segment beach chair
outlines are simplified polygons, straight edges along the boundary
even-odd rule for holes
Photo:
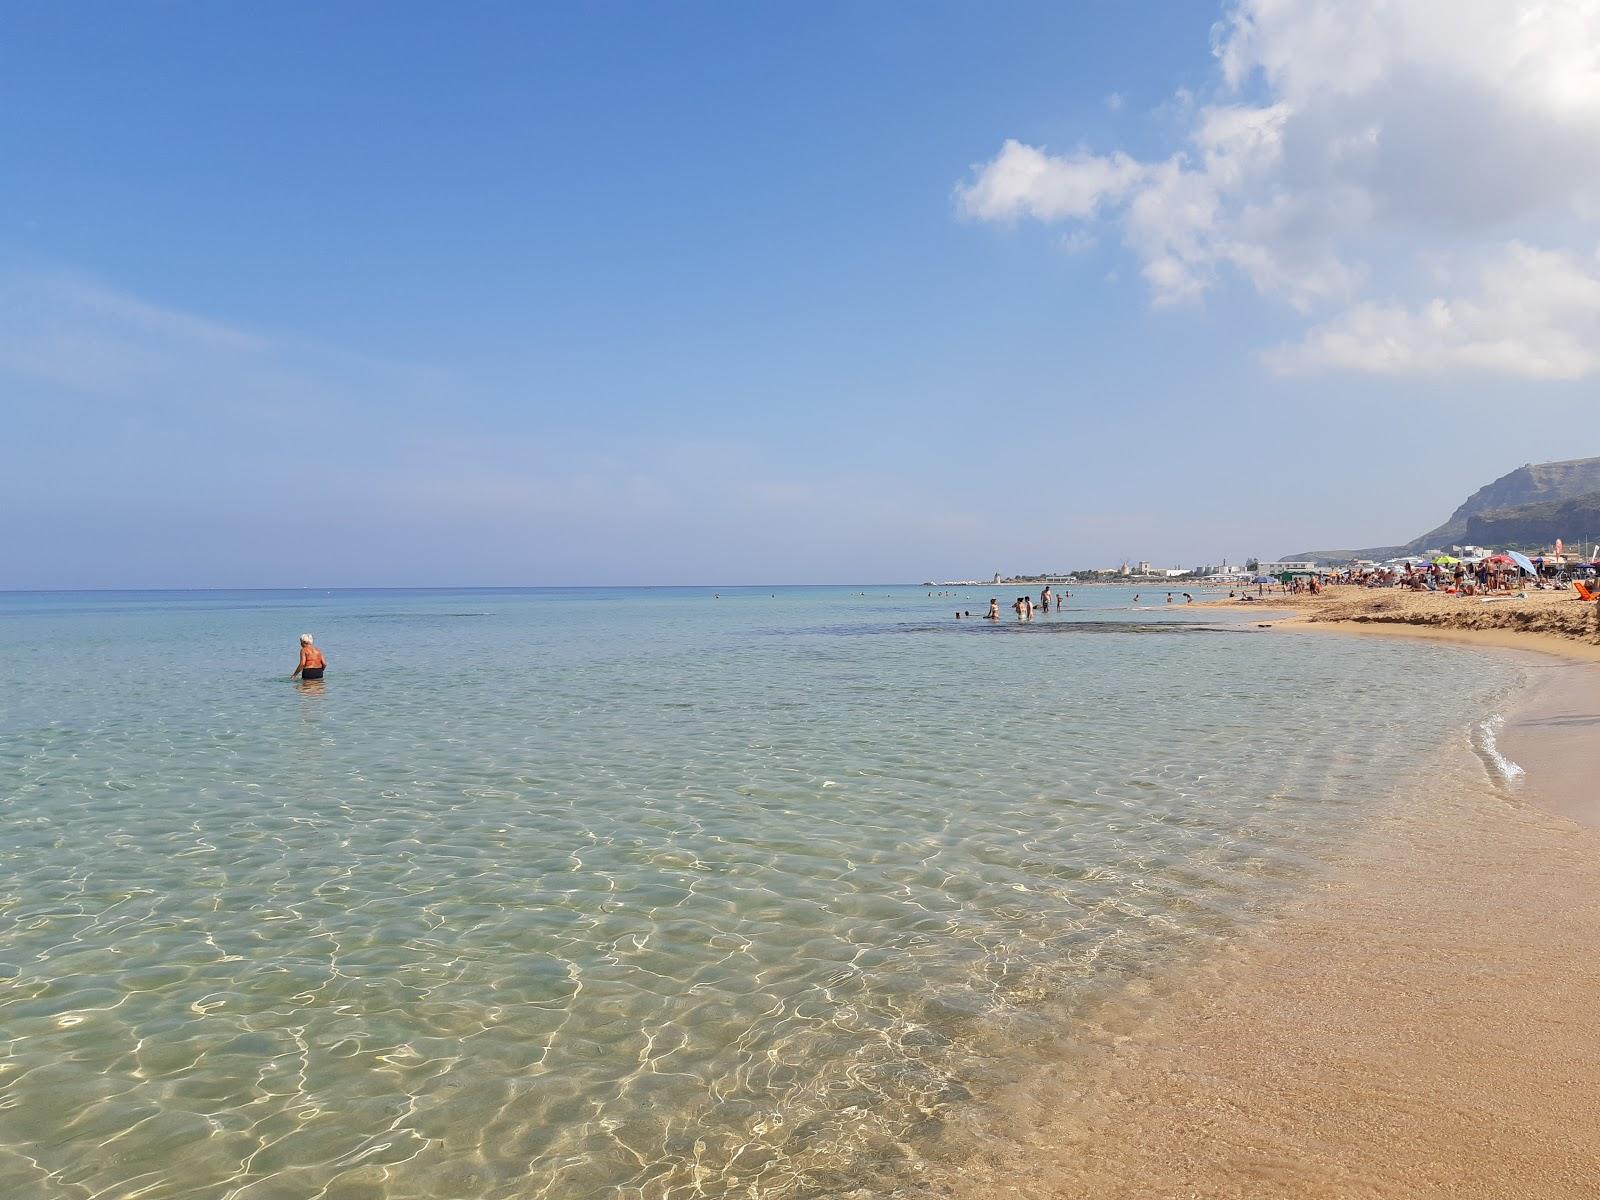
[[[1584,582],[1574,580],[1573,585],[1582,601],[1600,601],[1600,596],[1590,589]]]

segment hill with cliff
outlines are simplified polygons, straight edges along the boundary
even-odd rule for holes
[[[1567,539],[1572,550],[1587,549],[1600,539],[1600,490],[1570,500],[1535,503],[1474,514],[1468,519],[1463,542],[1467,544],[1523,549],[1548,547],[1558,537]]]
[[[1379,560],[1404,555],[1412,555],[1457,544],[1532,546],[1547,545],[1559,537],[1575,540],[1586,537],[1600,538],[1600,457],[1538,464],[1527,464],[1474,491],[1442,525],[1403,544],[1348,550],[1310,551],[1285,557],[1335,562],[1358,558]]]

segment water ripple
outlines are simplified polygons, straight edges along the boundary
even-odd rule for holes
[[[915,613],[863,621],[845,593],[780,597],[759,613],[706,600],[490,597],[478,622],[447,595],[380,612],[319,598],[307,612],[212,603],[176,615],[155,602],[18,619],[0,752],[0,1195],[74,1198],[473,1197],[790,1197],[916,1194],[932,1177],[945,1118],[1026,1055],[1048,1011],[1227,936],[1262,898],[1302,877],[1395,764],[1442,738],[1489,694],[1475,682],[1426,707],[1392,682],[1408,651],[1326,638],[1167,636],[1205,627],[1095,619],[1012,629],[1106,637],[864,637],[954,630]],[[235,648],[285,642],[315,618],[340,620],[325,688],[301,693]],[[183,687],[158,673],[178,645],[195,661]],[[54,668],[47,682],[23,667],[27,644],[48,646]],[[394,646],[394,624],[415,616],[420,639]],[[1432,664],[1472,651],[1428,647]]]

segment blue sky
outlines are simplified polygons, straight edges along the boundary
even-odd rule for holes
[[[1506,33],[1506,0],[1449,5],[1449,29],[1366,0],[1246,3],[926,5],[12,5],[0,21],[0,500],[10,518],[0,587],[394,585],[907,580],[1146,559],[1185,562],[1402,539],[1437,523],[1470,489],[1526,461],[1600,453],[1594,435],[1600,81],[1579,52],[1600,29],[1590,0],[1556,4]]]

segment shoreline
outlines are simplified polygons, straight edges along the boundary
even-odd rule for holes
[[[1538,650],[1600,663],[1600,606],[1579,599],[1573,591],[1533,591],[1520,596],[1472,597],[1331,585],[1321,595],[1269,595],[1259,598],[1202,600],[1186,607],[1260,613],[1264,618],[1299,628],[1339,627],[1351,632],[1389,633]]]
[[[1465,629],[1395,621],[1381,623],[1342,619],[1311,620],[1301,613],[1278,619],[1277,623],[1296,630],[1322,631],[1375,637],[1401,637],[1551,655],[1575,662],[1600,664],[1600,645],[1553,633],[1509,628]]]
[[[1528,656],[1538,674],[1504,716],[1504,726],[1497,739],[1510,762],[1527,773],[1527,800],[1544,810],[1591,827],[1600,827],[1600,794],[1589,775],[1587,764],[1600,758],[1600,740],[1593,742],[1587,752],[1570,745],[1574,734],[1600,738],[1600,641],[1586,640],[1588,621],[1599,618],[1591,604],[1575,613],[1584,620],[1575,633],[1517,627],[1522,621],[1465,627],[1413,619],[1417,614],[1405,612],[1368,617],[1338,615],[1316,607],[1317,598],[1301,598],[1305,603],[1282,611],[1272,624],[1295,632],[1311,631],[1369,637],[1414,639],[1506,651]],[[1563,617],[1572,612],[1566,599],[1546,596],[1544,604],[1531,611],[1554,608]]]
[[[1514,652],[1531,660],[1536,674],[1505,714],[1495,742],[1513,768],[1526,773],[1526,800],[1541,809],[1592,828],[1600,828],[1600,788],[1596,787],[1589,764],[1600,760],[1600,652],[1600,646],[1557,635],[1513,630],[1464,630],[1400,624],[1367,624],[1345,621],[1308,622],[1291,618],[1283,624],[1294,630],[1313,630],[1367,637],[1409,638]],[[1574,747],[1574,739],[1587,739],[1589,745]]]
[[[1600,1170],[1600,1120],[1589,1098],[1600,1085],[1600,1038],[1592,1014],[1600,989],[1600,814],[1587,773],[1600,747],[1600,646],[1527,630],[1442,628],[1411,623],[1281,619],[1281,608],[1271,618],[1288,629],[1422,638],[1514,652],[1525,678],[1498,714],[1498,748],[1527,775],[1497,778],[1471,727],[1385,797],[1338,862],[1231,950],[1166,973],[1139,994],[1090,1006],[1054,1061],[1002,1090],[967,1132],[978,1149],[958,1174],[953,1196],[1274,1198],[1587,1197]]]

